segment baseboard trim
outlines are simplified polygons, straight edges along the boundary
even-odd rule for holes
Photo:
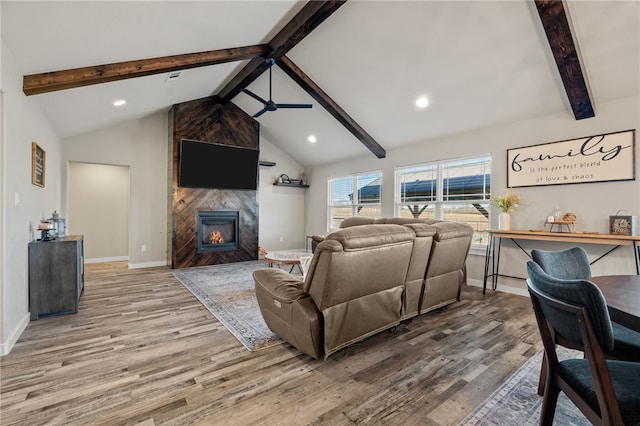
[[[128,266],[129,269],[134,269],[149,268],[154,267],[167,266],[168,265],[167,261],[154,261],[156,262],[137,263],[135,264],[129,263]]]
[[[7,342],[2,342],[0,345],[0,356],[8,355],[17,341],[29,324],[30,320],[30,313],[28,312],[23,318],[10,336]]]
[[[529,297],[528,290],[522,288],[509,286],[505,285],[499,285],[495,291],[500,291],[508,293],[522,296]],[[469,279],[467,281],[467,285],[483,288],[483,280]],[[487,288],[488,286],[488,291],[494,291],[490,287],[488,282]]]
[[[96,258],[93,258],[89,259],[85,258],[85,262],[86,264],[91,263],[99,263],[108,262],[121,261],[125,261],[129,260],[129,256],[118,256],[114,257]]]

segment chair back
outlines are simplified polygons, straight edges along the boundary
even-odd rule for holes
[[[528,261],[526,266],[529,278],[527,282],[530,292],[540,304],[540,313],[555,333],[573,344],[568,346],[576,348],[584,347],[584,335],[581,326],[584,319],[580,320],[576,309],[582,311],[593,328],[593,332],[602,351],[608,353],[613,349],[614,343],[613,331],[605,299],[598,287],[590,281],[582,279],[567,280],[554,277],[546,273],[536,262]],[[575,308],[569,309],[556,303],[548,303],[551,299]]]
[[[592,276],[590,264],[586,251],[581,247],[574,247],[565,250],[555,251],[547,251],[535,249],[531,250],[531,257],[546,273],[554,277],[564,279],[581,279],[588,280]]]

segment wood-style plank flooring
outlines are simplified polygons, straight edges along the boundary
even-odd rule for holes
[[[391,332],[383,332],[331,356],[327,361],[315,361],[286,343],[256,352],[249,352],[173,276],[167,267],[128,271],[124,262],[86,264],[85,289],[78,314],[44,318],[31,322],[9,355],[0,358],[1,389],[0,424],[123,425],[195,424],[208,425],[455,425],[484,400],[500,383],[542,347],[528,297],[492,292],[483,297],[479,288],[464,287],[461,301],[444,309],[421,316]]]

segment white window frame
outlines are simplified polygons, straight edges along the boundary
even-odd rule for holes
[[[382,193],[383,189],[382,182],[383,175],[381,170],[370,171],[333,177],[330,177],[327,182],[327,192],[328,196],[327,203],[327,232],[334,230],[331,226],[333,222],[332,211],[333,208],[351,208],[351,216],[358,216],[359,209],[363,207],[368,207],[377,206],[381,213],[382,205]],[[380,182],[380,194],[378,203],[360,203],[358,196],[358,189],[357,185],[360,178],[365,178],[372,175],[377,175],[376,179]],[[350,203],[346,204],[344,203],[334,204],[333,182],[340,179],[351,179],[351,190],[352,198]]]
[[[435,219],[442,220],[444,217],[444,206],[457,205],[468,205],[472,203],[477,203],[488,204],[490,201],[490,183],[485,180],[485,188],[483,193],[478,198],[469,200],[455,200],[445,199],[444,188],[444,182],[447,177],[444,174],[445,167],[455,171],[455,165],[459,164],[462,169],[466,164],[476,161],[483,164],[481,165],[489,176],[490,181],[492,158],[491,154],[482,154],[473,156],[454,158],[436,161],[396,167],[394,173],[394,212],[396,216],[400,216],[404,206],[417,204],[415,201],[411,202],[403,202],[401,190],[403,181],[403,176],[412,170],[428,169],[430,168],[435,169],[435,181],[436,186],[435,195],[435,199],[426,201],[419,204],[434,205],[434,211]],[[487,220],[491,224],[491,209],[487,208],[488,215]],[[486,244],[486,238],[481,241]]]

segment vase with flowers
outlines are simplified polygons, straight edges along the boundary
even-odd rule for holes
[[[492,203],[498,207],[501,211],[498,222],[498,228],[501,230],[508,230],[511,228],[510,223],[510,214],[518,207],[521,200],[520,196],[513,189],[505,190],[502,195],[495,197],[491,197]]]

